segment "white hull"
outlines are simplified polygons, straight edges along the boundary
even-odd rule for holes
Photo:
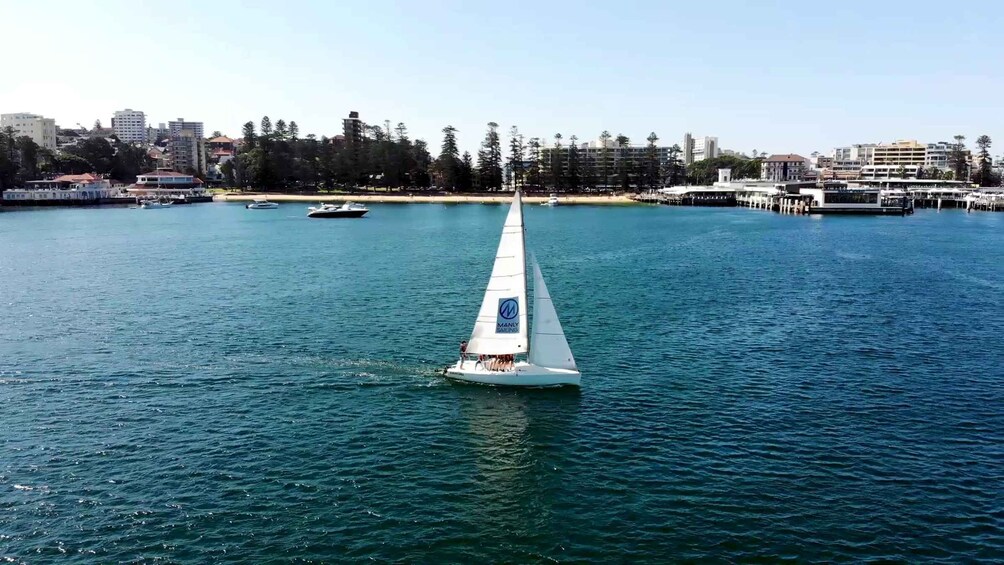
[[[489,371],[474,360],[467,359],[445,369],[444,375],[448,378],[455,380],[476,383],[502,386],[535,387],[580,386],[581,374],[575,370],[540,367],[524,362],[517,362],[513,370],[507,371]]]

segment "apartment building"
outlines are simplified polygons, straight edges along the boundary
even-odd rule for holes
[[[183,118],[179,118],[174,121],[169,121],[168,126],[168,135],[171,136],[177,135],[180,131],[185,130],[192,131],[196,137],[200,138],[200,139],[204,137],[203,126],[203,122],[186,122]]]
[[[128,143],[141,143],[145,142],[147,138],[146,125],[146,117],[144,112],[130,109],[127,109],[114,112],[111,123],[115,135],[122,141]]]
[[[696,162],[717,157],[721,154],[719,149],[717,137],[695,137],[689,132],[684,134],[683,141],[681,148],[682,152],[681,157],[684,165],[689,165]]]
[[[906,166],[923,166],[925,162],[927,150],[927,146],[914,140],[902,140],[889,144],[882,144],[875,146],[871,165]]]
[[[29,136],[38,146],[55,151],[57,143],[56,125],[54,119],[28,113],[10,113],[0,115],[0,128],[13,128],[16,136]]]

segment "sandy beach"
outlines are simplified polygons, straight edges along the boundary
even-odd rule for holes
[[[214,201],[248,201],[263,197],[275,202],[342,202],[350,200],[356,202],[395,203],[509,203],[512,198],[512,193],[505,193],[497,195],[461,195],[457,194],[447,195],[435,194],[431,195],[392,193],[329,193],[305,195],[299,194],[265,193],[221,193],[214,195]],[[560,195],[559,202],[563,205],[573,204],[584,205],[629,205],[638,203],[625,195]],[[548,201],[548,196],[523,196],[524,203],[537,204]]]

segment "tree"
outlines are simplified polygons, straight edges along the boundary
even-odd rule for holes
[[[473,189],[474,179],[474,169],[472,157],[469,152],[465,151],[459,164],[458,181],[458,189],[462,191],[469,191]]]
[[[965,146],[964,143],[965,137],[962,135],[954,135],[955,143],[951,152],[949,159],[954,172],[954,179],[964,179],[968,178],[967,172],[968,164],[964,150]]]
[[[247,151],[253,148],[256,142],[256,136],[253,122],[249,121],[243,124],[242,133],[244,144],[243,149]]]
[[[275,125],[275,130],[276,138],[280,140],[285,140],[287,136],[288,132],[286,122],[280,118]]]
[[[661,185],[660,164],[657,144],[658,138],[655,132],[651,132],[647,138],[648,144],[646,148],[645,162],[643,171],[644,173],[644,185],[651,190],[654,190]]]
[[[210,137],[213,138],[221,137],[223,136],[222,132],[218,130],[214,130],[211,135]]]
[[[508,162],[512,180],[513,187],[517,190],[523,186],[524,172],[524,155],[526,150],[523,138],[516,125],[512,125],[509,133],[510,141],[509,145],[510,153]]]
[[[992,161],[989,152],[989,148],[992,142],[988,135],[981,135],[976,139],[976,144],[979,149],[979,168],[973,180],[982,187],[999,186],[999,179],[994,176],[992,169]]]
[[[572,135],[569,140],[569,144],[567,158],[567,167],[566,184],[569,190],[573,192],[578,191],[581,185],[580,160],[580,155],[577,140],[577,136]]]
[[[296,121],[291,121],[289,124],[289,128],[288,133],[290,140],[294,142],[298,140],[299,133],[299,129]]]
[[[601,148],[600,149],[600,175],[599,184],[601,188],[605,189],[609,187],[610,167],[610,148],[611,134],[605,130],[600,135]]]
[[[267,115],[262,117],[260,125],[260,129],[262,137],[267,138],[271,135],[273,131],[271,120]]]
[[[485,190],[500,190],[502,186],[502,155],[498,130],[498,124],[494,122],[489,122],[486,136],[482,144],[482,151],[479,151],[479,157],[478,166],[481,188]]]
[[[458,178],[460,163],[456,135],[457,130],[452,125],[448,125],[442,130],[444,137],[441,147],[441,152],[435,163],[435,173],[437,185],[447,190],[456,190],[458,183]]]
[[[631,185],[633,172],[633,163],[629,151],[630,139],[622,134],[618,134],[615,140],[618,150],[618,157],[615,163],[620,187],[622,191],[627,191]]]
[[[563,189],[564,171],[564,158],[561,142],[563,138],[562,133],[554,133],[554,147],[549,153],[549,163],[547,163],[550,174],[550,183],[555,191],[559,192]]]
[[[528,158],[527,179],[530,185],[538,189],[542,186],[541,171],[541,145],[539,137],[532,137],[528,143]]]
[[[662,177],[669,186],[676,186],[683,180],[684,170],[680,155],[682,151],[678,144],[675,144],[669,148],[667,162]]]

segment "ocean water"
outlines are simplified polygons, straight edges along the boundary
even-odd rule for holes
[[[513,390],[449,383],[438,375],[471,330],[507,207],[499,205],[378,205],[362,220],[307,220],[303,204],[253,212],[231,203],[161,209],[23,209],[0,214],[0,561],[35,563],[155,562],[536,562],[799,561],[1002,562],[1004,548],[1004,214],[921,211],[907,218],[797,217],[743,209],[526,206],[528,248],[536,252],[583,375],[581,390]]]

